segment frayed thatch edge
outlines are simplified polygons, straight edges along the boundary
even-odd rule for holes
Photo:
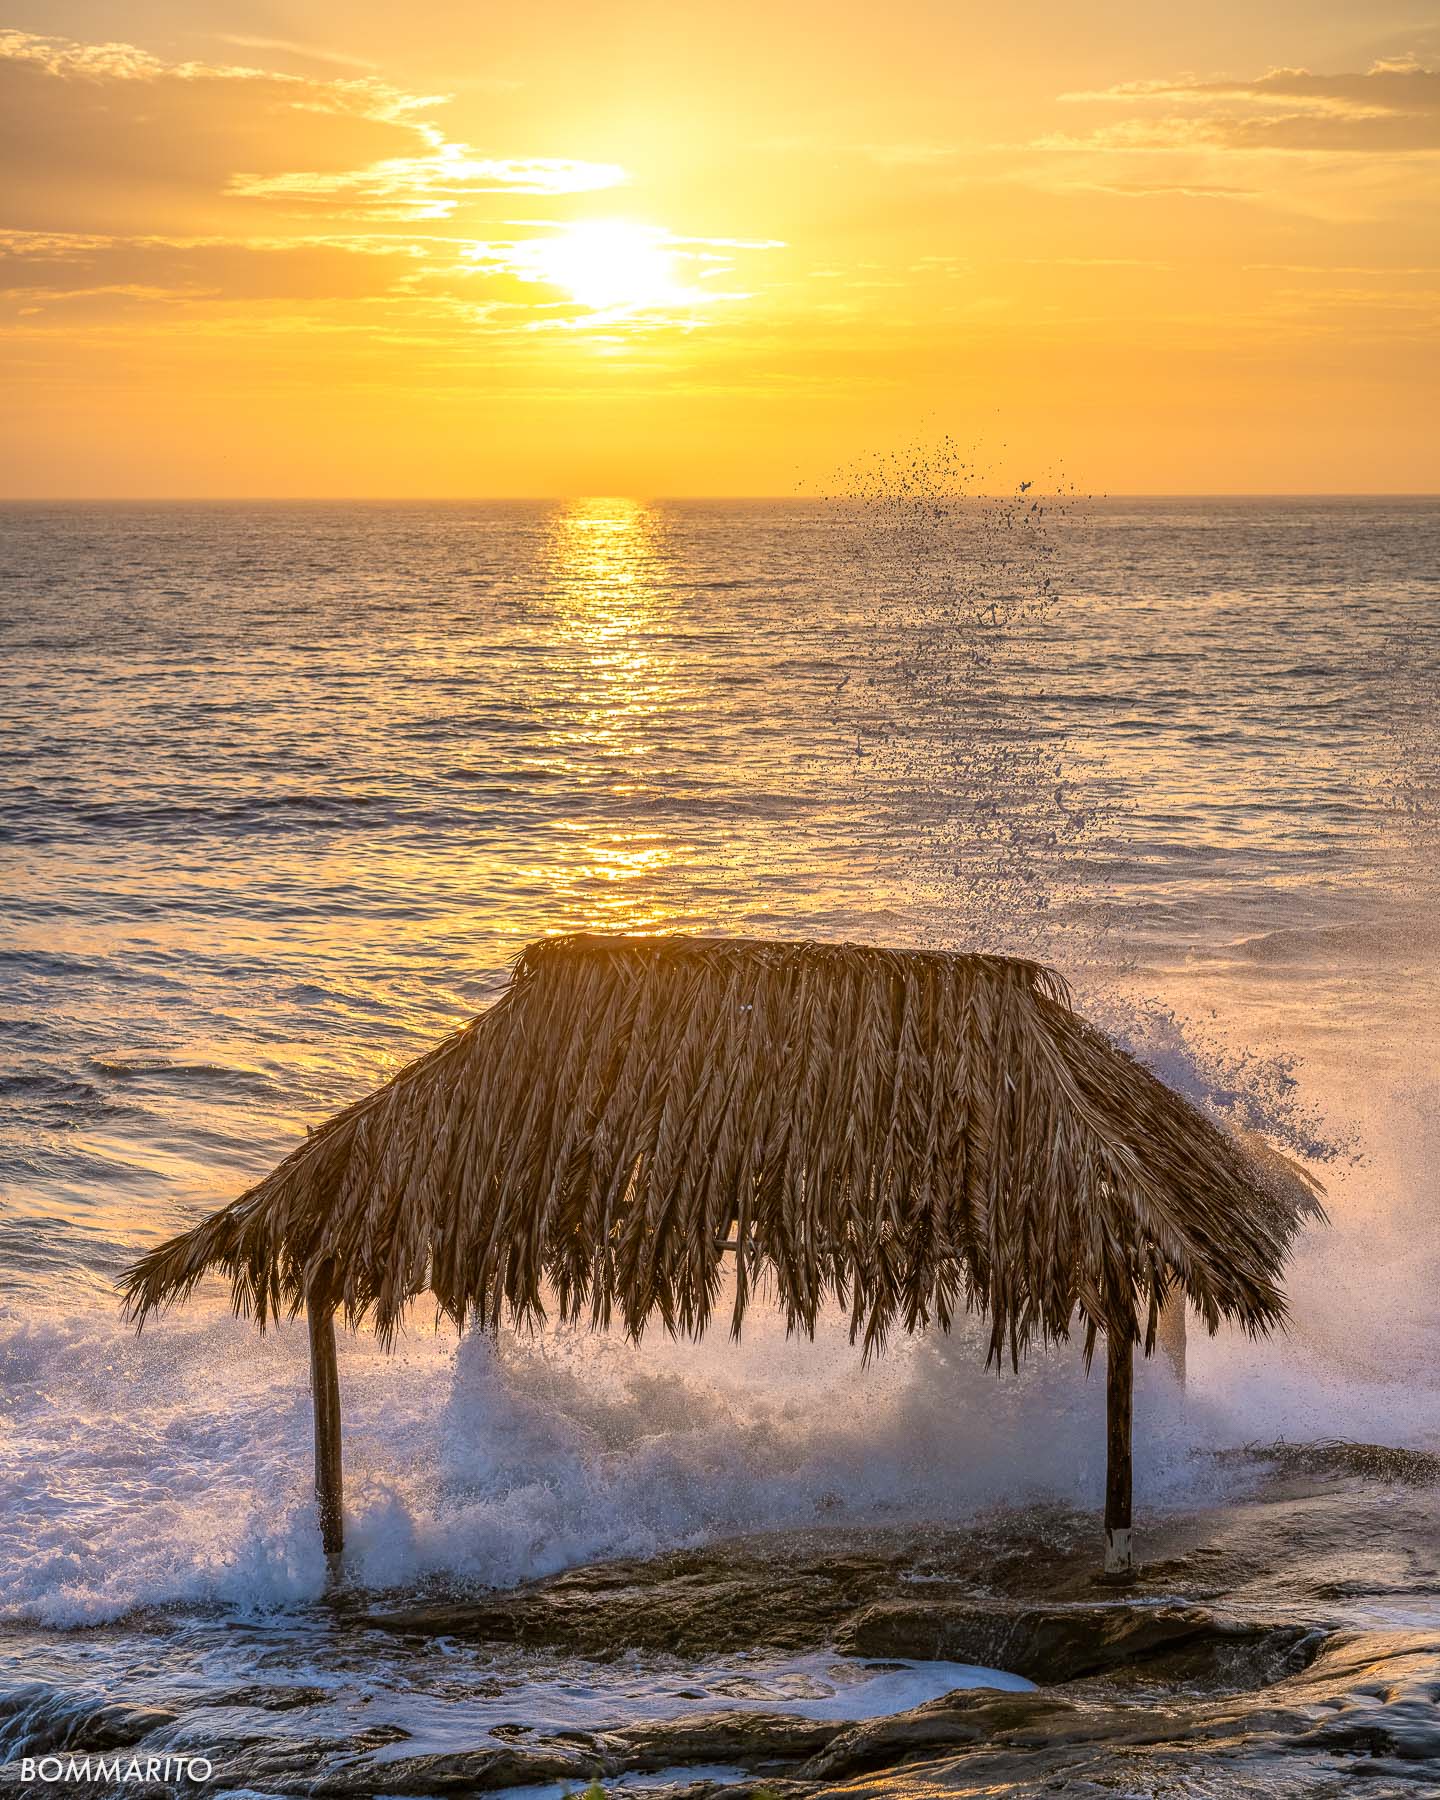
[[[1160,1308],[1178,1287],[1213,1332],[1224,1318],[1260,1334],[1284,1323],[1280,1273],[1299,1225],[1323,1214],[1314,1180],[1262,1144],[1241,1145],[1073,1011],[1064,981],[1042,965],[1015,959],[810,943],[583,934],[531,944],[517,959],[510,986],[487,1012],[320,1128],[238,1201],[142,1258],[123,1280],[134,1322],[186,1296],[210,1269],[230,1275],[234,1309],[264,1325],[314,1302],[392,1337],[409,1302],[428,1288],[458,1325],[543,1322],[547,1289],[563,1319],[608,1325],[615,1313],[633,1337],[654,1317],[673,1335],[699,1336],[710,1324],[727,1243],[736,1257],[735,1334],[754,1290],[769,1278],[792,1330],[811,1332],[824,1303],[849,1307],[852,1337],[876,1350],[894,1327],[948,1326],[961,1308],[990,1318],[992,1359],[1067,1336],[1078,1311],[1090,1353],[1097,1331],[1127,1331],[1152,1349]]]

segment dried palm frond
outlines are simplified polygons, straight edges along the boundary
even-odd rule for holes
[[[1032,961],[806,942],[580,935],[539,941],[520,955],[509,988],[486,1013],[319,1129],[239,1200],[142,1259],[124,1278],[130,1312],[139,1322],[217,1268],[231,1278],[235,1308],[265,1322],[311,1301],[392,1336],[410,1300],[428,1290],[459,1324],[540,1321],[549,1302],[562,1318],[698,1336],[710,1322],[734,1253],[733,1332],[758,1286],[769,1285],[792,1328],[810,1332],[823,1305],[839,1303],[868,1351],[899,1324],[909,1331],[969,1310],[989,1319],[991,1356],[1016,1358],[1033,1341],[1065,1338],[1078,1317],[1090,1348],[1098,1330],[1153,1340],[1159,1306],[1178,1287],[1212,1331],[1226,1318],[1257,1334],[1282,1322],[1281,1269],[1300,1221],[1321,1214],[1314,1185],[1291,1166],[1256,1156],[1075,1013],[1061,979]]]

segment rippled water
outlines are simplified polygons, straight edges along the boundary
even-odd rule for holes
[[[527,938],[576,926],[748,931],[1043,950],[1075,977],[1081,998],[1176,1081],[1323,1163],[1335,1224],[1301,1250],[1289,1341],[1197,1346],[1186,1410],[1156,1374],[1141,1391],[1142,1497],[1165,1504],[1211,1478],[1193,1451],[1262,1434],[1337,1431],[1413,1444],[1440,1434],[1436,1081],[1435,771],[1430,718],[1440,665],[1440,510],[1433,502],[1118,502],[909,530],[831,506],[582,502],[571,505],[30,507],[0,511],[0,757],[4,758],[0,1117],[0,1501],[0,1610],[23,1623],[26,1667],[67,1689],[140,1680],[152,1637],[85,1671],[85,1639],[37,1632],[165,1603],[177,1645],[207,1606],[248,1615],[317,1595],[303,1348],[292,1330],[256,1344],[213,1290],[137,1342],[118,1325],[110,1282],[129,1257],[233,1194],[312,1124],[487,1002]],[[342,1344],[353,1571],[363,1583],[508,1582],[592,1556],[825,1517],[952,1517],[1002,1493],[1093,1499],[1101,1472],[1094,1386],[1062,1355],[997,1388],[959,1346],[920,1345],[862,1373],[837,1336],[785,1349],[762,1323],[739,1350],[574,1341],[456,1345],[421,1322],[393,1361],[362,1340]],[[977,669],[965,660],[977,593],[1017,598]],[[1030,605],[1041,539],[1054,596]]]

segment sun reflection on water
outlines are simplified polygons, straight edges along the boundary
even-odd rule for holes
[[[659,891],[680,850],[671,832],[637,827],[632,810],[655,785],[667,718],[681,701],[681,685],[668,641],[674,602],[663,518],[654,507],[629,498],[589,498],[566,504],[550,521],[545,556],[548,594],[555,613],[554,664],[564,689],[547,718],[544,741],[550,766],[563,770],[577,790],[599,802],[563,822],[577,841],[563,871],[546,871],[572,891],[581,888],[590,923],[610,929],[643,929],[667,916]],[[606,817],[611,804],[626,817]]]

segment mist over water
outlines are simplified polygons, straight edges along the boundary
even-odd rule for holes
[[[0,524],[0,751],[9,767],[3,837],[15,905],[0,966],[10,1066],[2,1082],[0,1609],[10,1619],[71,1626],[166,1603],[252,1615],[319,1594],[303,1331],[285,1327],[259,1343],[216,1286],[137,1340],[120,1326],[109,1283],[131,1255],[236,1193],[314,1123],[486,1003],[528,937],[574,927],[772,932],[1013,950],[1055,959],[1087,1009],[1190,1095],[1310,1163],[1327,1185],[1332,1224],[1299,1246],[1290,1335],[1270,1345],[1192,1336],[1186,1397],[1158,1363],[1144,1370],[1136,1408],[1140,1507],[1182,1504],[1245,1479],[1208,1452],[1253,1440],[1338,1434],[1414,1446],[1440,1443],[1436,914],[1423,694],[1438,670],[1434,580],[1440,511],[1423,503],[1084,503],[1035,512],[1029,493],[984,509],[951,488],[948,464],[920,493],[846,509],[808,505],[11,509]],[[566,1333],[459,1343],[420,1311],[397,1355],[342,1338],[351,1565],[364,1585],[505,1584],[603,1554],[640,1554],[750,1528],[965,1516],[988,1503],[1096,1501],[1103,1475],[1102,1387],[1065,1348],[997,1377],[970,1333],[923,1338],[862,1369],[839,1324],[805,1345],[759,1317],[743,1343],[631,1345]]]

